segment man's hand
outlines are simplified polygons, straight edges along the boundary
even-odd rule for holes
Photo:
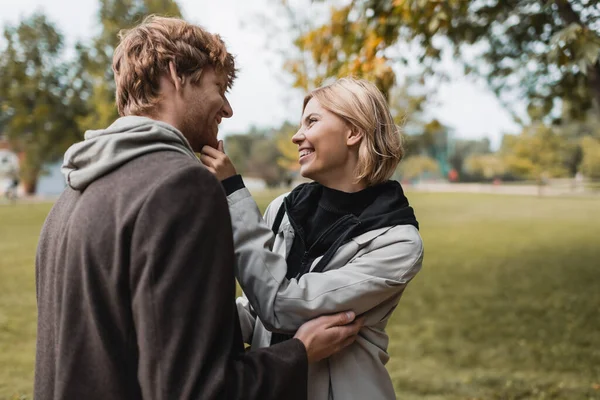
[[[364,324],[364,317],[355,320],[355,314],[352,312],[345,312],[332,315],[319,317],[305,323],[300,327],[294,337],[302,341],[306,348],[309,363],[317,362],[330,356],[338,352],[355,341],[358,333]]]
[[[207,168],[211,172],[216,176],[218,180],[222,181],[237,174],[236,170],[228,156],[224,153],[223,146],[223,141],[218,141],[218,149],[208,146],[204,146],[201,151],[200,160]]]

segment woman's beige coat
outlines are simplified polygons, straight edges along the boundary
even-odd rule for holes
[[[408,283],[421,268],[423,257],[423,244],[418,231],[413,225],[399,225],[373,230],[356,237],[339,249],[322,273],[306,273],[299,280],[286,278],[286,257],[293,243],[294,232],[286,215],[283,219],[275,237],[270,228],[285,196],[280,196],[270,204],[263,218],[249,192],[244,188],[229,195],[228,200],[232,221],[236,259],[236,275],[246,295],[236,300],[244,339],[255,348],[270,346],[271,331],[293,333],[305,322],[321,315],[351,310],[357,314],[366,316],[366,322],[356,342],[346,349],[330,358],[309,366],[308,400],[382,400],[395,399],[394,389],[385,365],[389,358],[387,353],[388,339],[385,328]],[[321,258],[317,258],[312,265],[316,265]]]

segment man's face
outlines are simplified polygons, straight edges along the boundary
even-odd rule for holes
[[[217,73],[213,67],[205,67],[200,80],[197,84],[189,83],[185,84],[183,88],[182,121],[179,128],[189,142],[195,152],[200,152],[203,146],[208,145],[216,148],[218,143],[217,135],[220,122],[224,118],[230,118],[233,114],[232,109],[226,97],[227,83],[227,76],[223,73]]]

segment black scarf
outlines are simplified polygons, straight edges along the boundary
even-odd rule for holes
[[[304,231],[308,221],[314,216],[319,203],[323,206],[323,192],[329,190],[316,182],[299,185],[286,197],[279,211],[273,229],[276,233],[285,211],[295,232],[295,241],[302,241],[301,247],[305,250],[301,261],[296,257],[288,257],[288,279],[298,279],[304,274],[308,272],[314,260],[319,257],[323,256],[310,272],[322,272],[340,247],[361,234],[380,228],[399,225],[412,225],[419,228],[414,212],[407,199],[400,184],[396,181],[388,181],[381,184],[365,189],[357,194],[329,193],[326,200],[335,202],[337,197],[340,202],[344,201],[344,195],[354,201],[367,201],[358,207],[354,206],[352,211],[342,216],[324,231],[314,243],[308,243],[310,248],[306,249],[308,233]],[[290,338],[292,336],[274,333],[272,337],[271,345]],[[335,204],[325,204],[325,206],[335,206]]]

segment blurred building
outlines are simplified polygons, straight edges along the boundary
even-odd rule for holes
[[[9,144],[7,138],[1,132],[0,134],[0,149],[9,149]]]
[[[0,195],[10,195],[14,197],[19,189],[19,156],[14,152],[13,152],[9,143],[4,136],[0,134]]]

